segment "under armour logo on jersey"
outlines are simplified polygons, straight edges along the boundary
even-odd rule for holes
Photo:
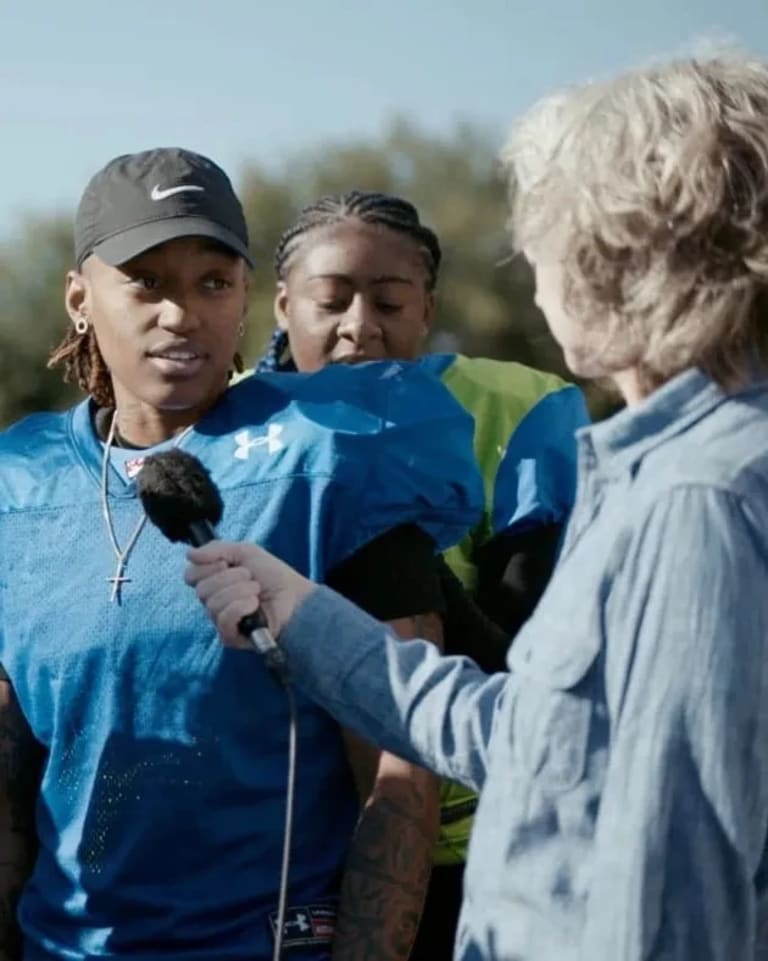
[[[284,929],[286,932],[293,928],[298,933],[302,934],[312,930],[312,926],[310,923],[309,916],[301,910],[297,910],[293,918],[286,919]]]
[[[288,948],[303,946],[315,946],[331,944],[334,936],[336,925],[336,904],[311,904],[298,907],[287,907],[284,918],[283,937],[283,947]],[[270,913],[270,921],[273,937],[277,930],[278,912]]]
[[[268,426],[266,435],[252,438],[249,430],[240,431],[234,438],[236,444],[235,457],[242,460],[247,460],[252,450],[264,446],[269,454],[273,454],[281,450],[285,445],[281,437],[283,430],[283,425],[274,423]]]

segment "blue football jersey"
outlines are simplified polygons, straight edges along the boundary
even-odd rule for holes
[[[284,817],[288,724],[285,696],[256,655],[222,647],[194,592],[182,582],[185,546],[170,544],[147,523],[129,556],[119,603],[109,600],[115,561],[99,502],[103,446],[94,432],[88,401],[67,412],[32,416],[0,435],[0,658],[35,735],[48,752],[37,810],[40,856],[19,905],[27,957],[39,961],[109,957],[161,961],[271,958]],[[218,531],[223,538],[256,541],[317,581],[371,539],[398,523],[417,523],[443,548],[458,541],[479,516],[484,493],[472,456],[472,421],[441,385],[417,366],[389,363],[327,369],[312,375],[261,375],[240,381],[186,436],[181,447],[200,458],[223,493],[224,516]],[[300,697],[298,776],[287,932],[297,960],[327,959],[335,898],[358,809],[337,726],[322,711]],[[109,505],[118,541],[124,547],[142,515],[134,483],[119,464],[109,468]]]

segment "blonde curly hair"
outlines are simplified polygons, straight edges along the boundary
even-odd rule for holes
[[[579,328],[580,348],[594,370],[608,374],[634,367],[648,392],[689,367],[700,367],[726,388],[743,383],[757,357],[768,362],[768,62],[733,56],[682,60],[661,67],[625,74],[610,82],[585,86],[543,100],[516,125],[502,156],[510,181],[512,215],[510,224],[516,249],[532,252],[558,235],[565,278],[564,306]]]

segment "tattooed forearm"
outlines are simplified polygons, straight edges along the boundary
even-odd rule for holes
[[[407,961],[417,932],[431,872],[433,851],[439,830],[439,783],[433,775],[387,753],[381,753],[347,732],[347,747],[362,799],[367,799],[352,843],[344,877],[333,961]],[[390,625],[403,639],[420,637],[442,646],[442,622],[438,614],[426,613],[391,621]]]
[[[427,781],[428,775],[420,771],[408,789],[400,788],[371,798],[360,820],[345,873],[333,961],[405,961],[409,956],[417,931],[431,870],[432,855],[437,833],[438,813],[437,791]]]
[[[35,798],[39,783],[42,753],[34,739],[21,712],[10,684],[0,679],[0,961],[16,961],[21,958],[21,941],[16,918],[16,906],[21,890],[31,871],[35,854],[34,815]]]

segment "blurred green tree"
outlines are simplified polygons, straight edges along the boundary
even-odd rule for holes
[[[64,280],[72,260],[71,223],[65,218],[27,220],[16,233],[17,240],[0,248],[0,424],[5,425],[30,411],[60,407],[72,401],[78,394],[62,383],[60,373],[46,369],[47,355],[63,336],[67,319],[63,304]]]
[[[562,359],[534,303],[532,273],[521,258],[511,260],[505,226],[507,207],[504,184],[496,163],[497,133],[466,123],[441,136],[419,130],[406,120],[396,119],[377,140],[319,145],[296,154],[277,171],[249,162],[243,170],[238,184],[249,224],[256,263],[245,354],[249,363],[261,353],[273,328],[272,302],[274,293],[272,254],[279,237],[303,205],[322,195],[356,188],[398,193],[416,204],[424,221],[436,230],[445,254],[438,291],[438,317],[432,348],[509,359],[563,372]],[[62,336],[67,320],[63,305],[64,276],[71,263],[71,226],[65,217],[29,220],[16,231],[16,239],[0,249],[0,424],[6,424],[32,410],[61,407],[71,402],[77,393],[63,384],[59,372],[46,371],[47,354]],[[596,410],[605,405],[598,395]]]
[[[405,120],[395,120],[379,140],[360,144],[329,145],[297,156],[285,166],[281,178],[269,178],[260,167],[247,168],[241,184],[241,194],[247,213],[257,260],[251,315],[249,351],[259,353],[271,331],[274,279],[271,269],[272,252],[283,229],[293,220],[301,206],[326,193],[336,193],[355,188],[398,193],[417,205],[424,221],[436,230],[445,253],[438,291],[439,309],[433,347],[465,351],[562,369],[562,361],[533,302],[531,273],[523,260],[510,261],[505,222],[507,214],[506,189],[496,164],[497,139],[494,133],[465,123],[443,136],[422,133]]]

